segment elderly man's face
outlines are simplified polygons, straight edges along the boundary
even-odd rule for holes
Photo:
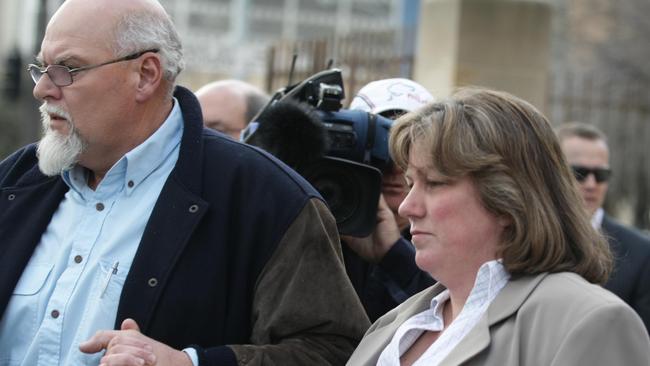
[[[128,68],[133,66],[130,62],[120,62],[84,71],[74,74],[72,84],[64,87],[55,85],[48,75],[43,75],[34,88],[33,93],[36,98],[44,103],[42,109],[44,129],[49,137],[50,142],[43,141],[39,154],[39,159],[49,159],[49,150],[78,155],[63,158],[64,163],[54,163],[52,169],[56,175],[57,165],[65,165],[75,161],[86,167],[93,169],[109,156],[134,126],[128,126],[128,116],[133,109],[131,88],[126,87],[134,81],[129,79]],[[97,12],[97,8],[91,9],[83,2],[78,1],[63,6],[54,16],[48,25],[39,56],[39,60],[42,65],[64,65],[71,68],[97,64],[115,59],[115,55],[111,49],[114,19],[107,13]],[[65,150],[56,145],[64,142],[72,134],[74,120],[74,130],[84,145],[83,149]]]

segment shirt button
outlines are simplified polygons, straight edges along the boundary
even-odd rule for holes
[[[52,318],[57,319],[59,317],[60,313],[58,310],[53,310],[51,313]]]
[[[83,258],[82,257],[81,255],[76,255],[74,258],[74,262],[78,264],[79,263],[81,263]]]
[[[104,204],[100,202],[101,203],[97,203],[96,206],[97,211],[103,211],[104,207]]]
[[[134,185],[134,183],[131,179],[127,184],[129,188],[132,188]]]

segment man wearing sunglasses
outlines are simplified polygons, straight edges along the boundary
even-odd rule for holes
[[[49,22],[36,62],[27,68],[35,84],[33,94],[41,103],[44,137],[0,162],[0,365],[42,366],[59,365],[343,365],[370,324],[343,268],[336,224],[321,197],[306,181],[268,154],[203,127],[200,105],[192,92],[174,84],[183,66],[182,46],[170,18],[156,0],[66,0]]]
[[[614,270],[605,286],[635,309],[646,325],[646,329],[650,329],[650,239],[639,232],[618,223],[605,213],[602,207],[608,188],[608,181],[612,173],[609,163],[609,150],[605,134],[593,125],[577,122],[573,122],[558,126],[557,133],[563,151],[573,171],[583,198],[585,209],[592,219],[592,225],[601,230],[608,238],[615,262]]]

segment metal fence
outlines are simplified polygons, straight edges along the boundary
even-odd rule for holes
[[[311,40],[287,42],[281,42],[270,47],[267,57],[266,90],[272,92],[289,84],[298,82],[315,73],[326,69],[331,61],[332,66],[341,69],[344,77],[346,98],[343,102],[345,106],[361,87],[371,81],[391,77],[403,77],[410,78],[412,73],[413,55],[398,50],[399,40],[404,38],[403,33],[397,32],[355,34],[340,38],[329,38],[318,40]],[[293,55],[297,56],[294,69],[290,81],[290,77]]]

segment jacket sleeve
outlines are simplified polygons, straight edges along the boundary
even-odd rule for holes
[[[588,312],[582,318],[577,319],[571,330],[567,333],[560,347],[550,363],[551,366],[570,365],[590,365],[594,366],[619,365],[650,365],[650,350],[648,346],[650,340],[643,324],[636,313],[626,305],[616,303],[599,307]]]
[[[307,203],[285,234],[274,254],[266,265],[257,282],[254,296],[251,345],[229,345],[230,349],[234,352],[238,365],[283,365],[344,365],[368,327],[369,323],[362,306],[345,272],[337,229],[332,215],[321,200],[312,198]]]
[[[650,332],[650,256],[648,256],[641,267],[641,270],[639,276],[636,280],[637,284],[635,291],[634,297],[629,305],[636,311],[641,318],[648,332]],[[649,241],[646,245],[650,245]]]

